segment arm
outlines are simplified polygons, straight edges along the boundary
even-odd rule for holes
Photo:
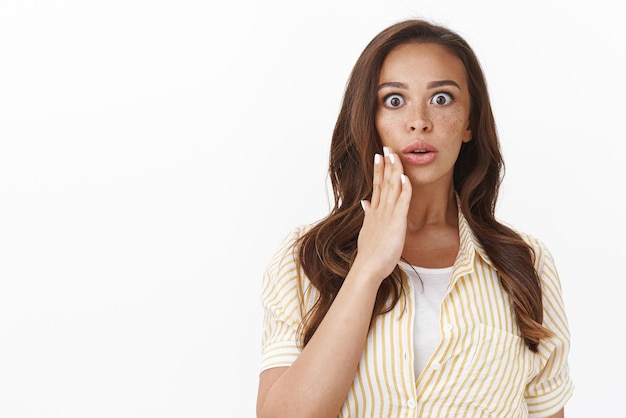
[[[365,218],[359,235],[357,256],[327,314],[311,339],[291,366],[265,370],[260,376],[257,406],[257,417],[336,417],[347,396],[354,378],[369,330],[370,321],[377,292],[380,284],[395,268],[402,252],[406,230],[406,217],[411,194],[410,183],[401,181],[402,167],[397,157],[393,164],[389,156],[383,159],[378,156],[374,168],[374,188],[371,202],[364,202]]]
[[[257,413],[258,417],[273,416],[282,416],[307,417],[309,412],[314,417],[336,416],[346,397],[354,377],[367,335],[377,287],[374,282],[356,274],[352,269],[329,311],[316,332],[292,366],[269,369],[261,373],[259,385],[259,394],[257,402]]]
[[[547,247],[538,239],[528,236],[525,239],[531,246],[535,255],[535,267],[541,280],[542,296],[544,313],[543,320],[543,325],[552,331],[554,335],[541,340],[538,347],[540,361],[538,374],[531,379],[526,388],[525,396],[530,416],[547,416],[559,418],[564,417],[564,406],[573,393],[574,387],[569,371],[568,358],[570,346],[570,337],[568,321],[562,294],[561,283],[553,257]]]
[[[548,418],[564,418],[564,409],[562,409],[557,413],[555,414]]]

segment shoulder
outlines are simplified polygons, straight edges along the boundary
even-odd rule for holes
[[[302,238],[313,226],[309,224],[300,224],[290,229],[281,240],[272,258],[272,262],[274,262],[282,260],[289,256],[296,257],[299,246],[299,243]]]
[[[306,224],[302,224],[294,227],[284,236],[267,266],[264,278],[266,286],[271,283],[275,285],[279,282],[290,281],[298,276],[299,265],[298,261],[299,245],[301,238],[311,229],[312,225]]]
[[[297,313],[310,292],[311,286],[299,263],[299,241],[310,229],[311,225],[298,225],[290,230],[282,240],[270,261],[262,278],[261,302],[276,316],[288,323],[295,324],[300,320]]]
[[[516,231],[518,234],[530,248],[533,252],[533,256],[534,266],[537,272],[540,273],[545,269],[547,265],[553,265],[554,263],[553,257],[547,245],[539,238],[531,234],[526,232]]]
[[[287,234],[284,235],[273,255],[267,267],[268,271],[279,267],[279,265],[293,258],[294,262],[296,260],[298,243],[307,230],[307,225],[298,225],[289,230]]]
[[[544,308],[550,310],[555,309],[560,312],[564,311],[562,296],[562,285],[560,276],[553,256],[547,245],[539,238],[529,233],[516,231],[529,246],[532,251],[534,268],[540,280],[544,299]]]

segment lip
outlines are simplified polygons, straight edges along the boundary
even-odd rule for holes
[[[411,142],[408,146],[403,149],[403,159],[408,163],[414,165],[422,165],[432,163],[437,158],[438,154],[438,149],[432,145],[425,141],[418,140]],[[416,153],[413,151],[426,151],[422,153]]]

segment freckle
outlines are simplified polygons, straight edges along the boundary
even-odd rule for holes
[[[464,118],[465,120],[463,109],[455,109],[450,112],[447,116],[443,117],[439,120],[439,125],[441,129],[450,132],[458,129],[460,125],[464,123]]]

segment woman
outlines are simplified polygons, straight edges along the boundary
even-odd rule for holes
[[[573,391],[567,363],[569,335],[559,281],[551,255],[539,240],[497,222],[494,213],[503,165],[485,80],[476,56],[464,40],[451,30],[420,20],[408,20],[385,29],[369,43],[353,68],[332,139],[329,172],[336,202],[328,217],[315,224],[296,228],[283,243],[264,275],[262,299],[265,310],[262,369],[256,410],[259,417],[526,417],[564,417],[563,407]]]

